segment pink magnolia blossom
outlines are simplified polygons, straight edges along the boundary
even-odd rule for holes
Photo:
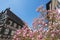
[[[42,9],[42,6],[36,9],[39,13],[40,11],[41,13],[41,16],[39,16],[33,20],[32,25],[34,30],[33,31],[29,29],[27,25],[23,25],[23,28],[16,31],[16,32],[13,37],[13,40],[44,40],[42,39],[47,40],[56,40],[54,39],[58,40],[60,38],[59,34],[60,36],[60,13],[58,13],[58,10],[46,10]],[[45,16],[42,15],[43,12],[44,15],[44,12],[48,12],[48,14],[45,14],[49,16],[47,17],[46,18],[48,18],[47,21],[48,19],[48,23],[45,22],[46,19],[45,18]],[[43,29],[47,27],[47,30]],[[55,39],[55,37],[56,37],[56,38]]]

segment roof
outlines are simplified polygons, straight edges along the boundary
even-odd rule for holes
[[[7,10],[7,13],[6,13],[10,19],[11,19],[20,25],[24,25],[24,22],[20,19],[22,18],[20,18],[13,13],[8,7],[4,12],[4,14]]]

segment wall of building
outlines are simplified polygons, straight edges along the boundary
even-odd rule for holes
[[[19,19],[17,16],[13,14],[9,9],[5,10],[4,12],[1,13],[2,15],[0,15],[0,40],[11,40],[13,35],[13,36],[16,30],[21,29],[23,27],[24,24],[23,21]],[[8,15],[8,14],[11,14],[11,15]],[[1,21],[3,22],[1,23]],[[1,24],[3,24],[2,26]],[[7,13],[9,13],[7,14]],[[8,11],[8,12],[7,11]],[[14,17],[13,16],[14,16]]]

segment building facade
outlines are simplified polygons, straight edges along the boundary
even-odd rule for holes
[[[57,4],[57,0],[50,0],[46,5],[47,10],[54,10],[56,8]]]
[[[57,10],[60,15],[60,0],[50,0],[46,5],[46,9],[49,10]],[[48,21],[48,26],[50,21],[52,24],[50,25],[53,25],[54,19],[53,21],[54,15],[54,13],[51,13],[48,12],[46,16]],[[53,15],[51,19],[50,13],[51,15],[52,14]]]
[[[46,5],[47,10],[49,10],[60,9],[60,0],[50,0]]]
[[[59,14],[60,12],[60,0],[50,0],[46,5],[46,9],[49,10],[57,10]],[[47,12],[47,17],[49,20],[49,14]]]
[[[21,29],[23,26],[24,25],[25,25],[23,21],[18,17],[11,11],[10,10],[8,7],[5,11],[0,13],[0,40],[11,40],[14,33],[17,29]]]

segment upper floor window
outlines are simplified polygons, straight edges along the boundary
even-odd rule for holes
[[[4,26],[3,25],[5,21],[5,19],[1,20],[0,21],[0,26]]]
[[[8,34],[9,33],[9,29],[5,29],[5,30],[4,34]]]
[[[0,31],[1,33],[2,28],[1,26]]]
[[[4,21],[0,20],[0,24],[3,24]]]
[[[11,31],[11,35],[14,35],[15,31]]]
[[[0,38],[2,36],[0,33]]]
[[[14,25],[15,29],[17,26],[17,24],[15,22]]]
[[[60,1],[58,0],[58,2],[57,7],[60,8]]]
[[[0,19],[6,18],[5,17],[5,15],[4,14],[0,14]]]
[[[10,19],[7,23],[8,25],[12,25],[12,21]]]
[[[18,25],[18,29],[22,28],[20,27],[22,26]]]
[[[2,14],[0,12],[0,19],[2,19]]]

